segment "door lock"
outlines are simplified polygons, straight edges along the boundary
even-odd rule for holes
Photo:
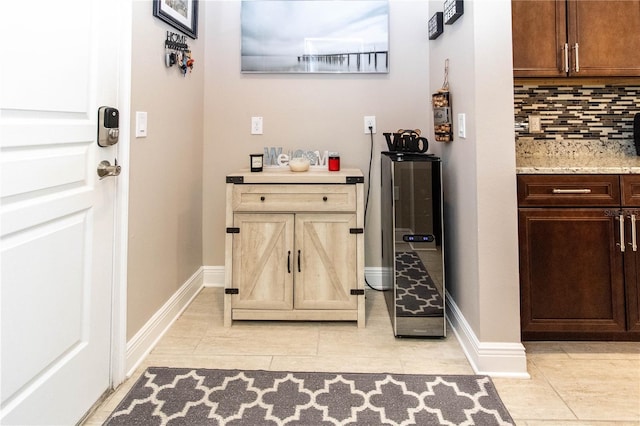
[[[117,159],[114,160],[114,165],[111,165],[109,161],[105,160],[100,162],[97,169],[97,173],[100,179],[101,180],[109,176],[118,176],[121,172],[121,166],[117,164]]]
[[[117,144],[119,137],[119,113],[118,109],[110,107],[103,106],[98,109],[98,135],[97,142],[100,147],[106,147]]]

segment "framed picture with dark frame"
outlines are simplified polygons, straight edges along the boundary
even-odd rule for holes
[[[241,0],[241,73],[389,73],[389,0],[271,0],[267,1]]]
[[[153,15],[192,38],[197,40],[198,26],[198,0],[153,0]]]

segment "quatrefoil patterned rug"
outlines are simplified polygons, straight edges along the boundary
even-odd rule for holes
[[[122,425],[243,425],[252,426],[261,425],[441,425],[514,425],[513,420],[500,399],[488,376],[319,373],[225,370],[152,367],[148,368],[104,424],[109,426]]]

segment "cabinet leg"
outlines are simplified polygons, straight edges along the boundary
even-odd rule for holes
[[[358,328],[365,328],[366,324],[365,305],[365,296],[364,295],[360,296],[359,295],[358,305],[357,324]]]
[[[225,298],[224,303],[224,316],[223,321],[224,327],[230,327],[232,323],[231,299],[231,295],[225,295],[224,298]]]

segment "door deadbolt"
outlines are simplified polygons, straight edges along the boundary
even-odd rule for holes
[[[100,147],[106,147],[117,144],[119,137],[119,113],[118,109],[105,106],[101,106],[98,111],[98,133],[97,142]]]
[[[101,180],[109,176],[118,176],[121,172],[121,166],[117,164],[117,159],[114,160],[114,165],[111,165],[109,161],[105,160],[100,162],[97,168],[97,173],[100,179]]]

